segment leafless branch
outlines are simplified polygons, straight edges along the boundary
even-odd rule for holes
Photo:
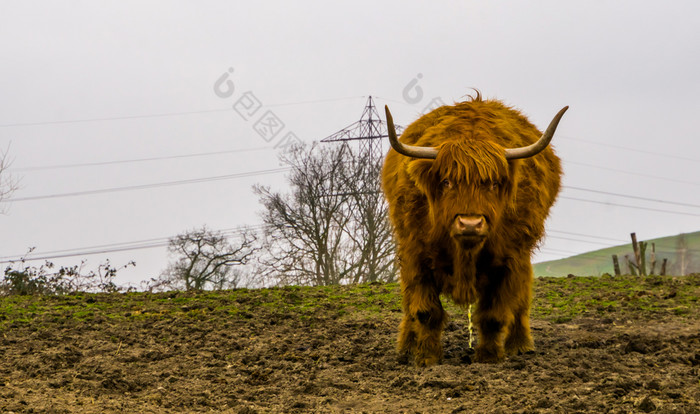
[[[355,154],[347,146],[335,147],[316,147],[308,150],[301,148],[288,152],[281,160],[293,168],[288,179],[291,191],[285,195],[261,186],[254,187],[264,208],[262,215],[266,228],[263,243],[267,254],[261,260],[266,270],[266,276],[275,275],[281,284],[300,284],[323,285],[393,279],[393,243],[390,226],[387,217],[387,207],[379,188],[380,160],[368,161],[368,157]]]
[[[255,245],[258,237],[250,229],[242,229],[236,244],[232,245],[226,236],[219,232],[202,227],[179,235],[170,240],[168,248],[171,254],[175,255],[175,261],[171,263],[162,276],[163,279],[168,280],[176,287],[181,287],[187,290],[200,290],[209,287],[221,289],[226,287],[235,288],[240,281],[240,272],[234,271],[233,267],[246,264],[258,249]]]
[[[0,203],[9,199],[13,193],[13,192],[17,190],[20,182],[8,172],[10,166],[12,162],[9,158],[9,144],[8,148],[4,150],[0,149]],[[0,214],[6,213],[8,206],[0,204]]]

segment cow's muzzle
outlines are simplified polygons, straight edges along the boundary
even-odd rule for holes
[[[479,244],[484,241],[488,233],[488,222],[483,215],[471,214],[466,215],[458,215],[456,216],[452,225],[451,233],[452,237],[464,247],[467,248]]]

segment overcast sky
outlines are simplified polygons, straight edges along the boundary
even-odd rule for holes
[[[700,4],[696,1],[354,1],[350,2],[288,1],[126,1],[0,2],[0,145],[14,160],[11,172],[22,182],[0,219],[0,260],[15,258],[35,245],[34,258],[101,250],[160,244],[168,237],[205,224],[214,230],[259,224],[260,206],[250,187],[256,183],[282,188],[284,179],[274,147],[292,134],[305,142],[317,141],[357,121],[370,94],[380,107],[389,104],[397,123],[406,125],[417,118],[434,97],[451,104],[478,88],[486,98],[497,98],[522,110],[542,130],[561,107],[571,105],[552,142],[565,167],[565,186],[548,222],[548,237],[535,260],[551,260],[627,241],[632,230],[642,239],[700,230],[700,80]],[[55,259],[58,264],[75,264],[86,257],[90,269],[109,257],[116,266],[135,259],[137,266],[121,273],[120,281],[133,283],[157,275],[168,263],[166,247],[157,247]],[[268,143],[256,130],[256,121],[269,112],[285,125]],[[263,106],[248,119],[231,108],[246,95]],[[188,183],[182,181],[223,176],[223,179]],[[173,181],[179,185],[150,186]]]

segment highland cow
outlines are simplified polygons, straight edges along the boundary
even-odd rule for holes
[[[560,188],[561,167],[559,159],[549,145],[559,121],[568,107],[563,108],[554,118],[543,135],[521,113],[497,100],[484,100],[478,92],[470,101],[435,109],[408,126],[399,141],[388,106],[386,111],[391,146],[382,171],[383,188],[388,201],[397,244],[402,296],[403,319],[399,327],[398,350],[403,359],[412,355],[418,367],[439,363],[442,358],[441,334],[447,318],[440,299],[442,293],[459,305],[475,304],[475,323],[479,334],[475,357],[478,362],[498,362],[508,354],[523,353],[534,349],[529,323],[532,280],[531,254],[544,234],[544,222]]]

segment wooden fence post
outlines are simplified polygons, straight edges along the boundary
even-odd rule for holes
[[[640,255],[639,245],[637,240],[636,233],[634,233],[634,232],[630,234],[632,242],[633,252],[634,252],[635,260],[634,264],[635,264],[638,270],[640,267],[641,260]]]
[[[638,262],[640,273],[641,276],[645,276],[647,275],[646,268],[646,254],[647,242],[639,242],[639,251],[641,260],[642,261]]]
[[[655,243],[652,243],[651,245],[650,264],[651,268],[650,269],[650,275],[653,275],[655,271],[656,263]]]
[[[629,272],[630,275],[636,276],[637,274],[635,271],[635,267],[636,267],[629,258],[629,255],[625,255],[625,259]]]
[[[665,276],[666,274],[667,258],[664,258],[662,264],[661,268],[660,273],[661,276]]]
[[[613,254],[612,257],[614,268],[614,272],[615,276],[620,276],[621,274],[618,257],[617,255]]]

